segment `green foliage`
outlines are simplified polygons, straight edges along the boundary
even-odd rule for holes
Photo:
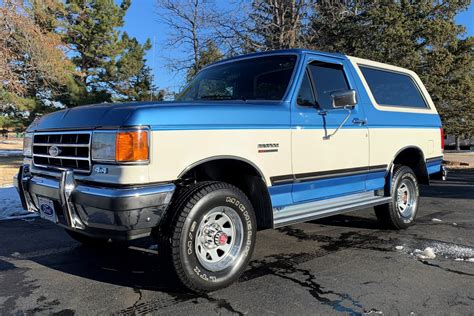
[[[143,46],[134,38],[129,37],[127,33],[120,33],[119,28],[123,26],[125,13],[131,4],[131,0],[124,0],[119,6],[110,0],[67,0],[65,4],[66,16],[66,25],[65,40],[73,50],[72,60],[79,70],[80,74],[76,76],[75,85],[69,85],[70,92],[62,101],[71,106],[83,104],[119,101],[131,101],[147,99],[154,89],[151,71],[145,64],[145,54],[152,47],[149,39]]]
[[[205,45],[204,49],[200,50],[197,64],[193,64],[189,69],[187,73],[187,81],[189,81],[203,68],[207,65],[218,61],[224,57],[224,56],[217,46],[215,42],[211,40],[208,40]]]
[[[364,2],[348,2],[347,4],[324,2],[317,4],[311,19],[311,28],[308,35],[311,48],[327,51],[334,51],[404,67],[413,70],[419,74],[426,86],[441,115],[447,133],[463,136],[474,135],[473,114],[474,110],[473,85],[473,37],[463,38],[464,28],[454,22],[455,15],[469,6],[469,0],[436,1],[377,1],[373,0]]]
[[[337,52],[391,64],[410,69],[418,73],[426,86],[441,115],[447,133],[468,137],[474,135],[473,112],[474,114],[473,81],[474,61],[472,37],[463,38],[464,27],[456,24],[454,17],[469,6],[470,0],[460,0],[436,1],[429,0],[411,1],[407,0],[332,1],[262,0],[253,0],[250,15],[251,25],[243,36],[238,34],[245,51],[292,48],[300,46],[323,51]]]

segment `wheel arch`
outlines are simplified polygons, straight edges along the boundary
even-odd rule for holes
[[[197,161],[190,165],[181,172],[178,177],[178,182],[185,185],[191,181],[195,182],[212,180],[225,182],[234,185],[245,193],[251,202],[254,209],[257,221],[257,225],[259,229],[273,228],[273,211],[269,192],[264,174],[256,164],[249,160],[241,157],[233,156],[214,156]]]
[[[407,146],[402,148],[395,154],[393,159],[389,166],[389,174],[391,179],[392,172],[395,165],[399,164],[407,166],[411,168],[415,174],[419,183],[424,184],[429,184],[429,177],[427,169],[426,164],[425,156],[423,151],[420,147],[416,146]]]

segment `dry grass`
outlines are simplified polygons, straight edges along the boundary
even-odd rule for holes
[[[23,159],[22,157],[0,157],[0,187],[7,185],[11,185],[13,182],[13,177],[18,171],[19,166],[20,166]]]
[[[23,159],[21,155],[16,156],[12,156],[4,157],[0,156],[0,187],[13,184],[13,176],[17,173]],[[4,139],[0,140],[0,150],[11,151],[22,150],[22,139],[11,138],[9,139]]]
[[[451,153],[445,153],[444,156],[445,163],[446,167],[454,169],[467,169],[474,168],[474,153],[472,152],[455,152]]]
[[[23,143],[23,139],[15,138],[13,139],[1,139],[0,142],[0,150],[22,150]]]

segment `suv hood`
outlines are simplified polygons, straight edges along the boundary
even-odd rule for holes
[[[261,126],[270,128],[289,126],[289,111],[285,103],[277,102],[253,102],[233,101],[231,102],[192,102],[187,103],[171,102],[144,102],[113,104],[101,104],[81,106],[69,109],[62,110],[45,115],[31,124],[26,131],[30,132],[58,130],[99,129],[108,128],[113,129],[132,126],[149,126],[154,129],[195,129],[238,128],[242,126]]]

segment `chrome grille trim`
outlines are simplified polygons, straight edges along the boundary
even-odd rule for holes
[[[60,156],[53,156],[40,154],[36,154],[33,156],[40,157],[56,159],[63,159],[76,160],[89,161],[89,158],[83,157],[78,157]],[[51,146],[55,145],[58,146],[60,145],[56,144],[53,144],[53,145],[49,145]]]
[[[62,147],[89,147],[89,144],[66,144],[68,143],[60,144],[56,143],[55,145],[60,145]],[[51,146],[55,144],[53,143],[36,143],[33,145],[40,146]]]
[[[92,165],[91,156],[91,151],[92,131],[64,131],[62,132],[42,132],[34,133],[33,138],[33,150],[32,157],[34,166],[47,169],[63,170],[72,169],[78,173],[90,173]],[[53,145],[65,151],[69,153],[52,157],[49,153],[49,150]]]

